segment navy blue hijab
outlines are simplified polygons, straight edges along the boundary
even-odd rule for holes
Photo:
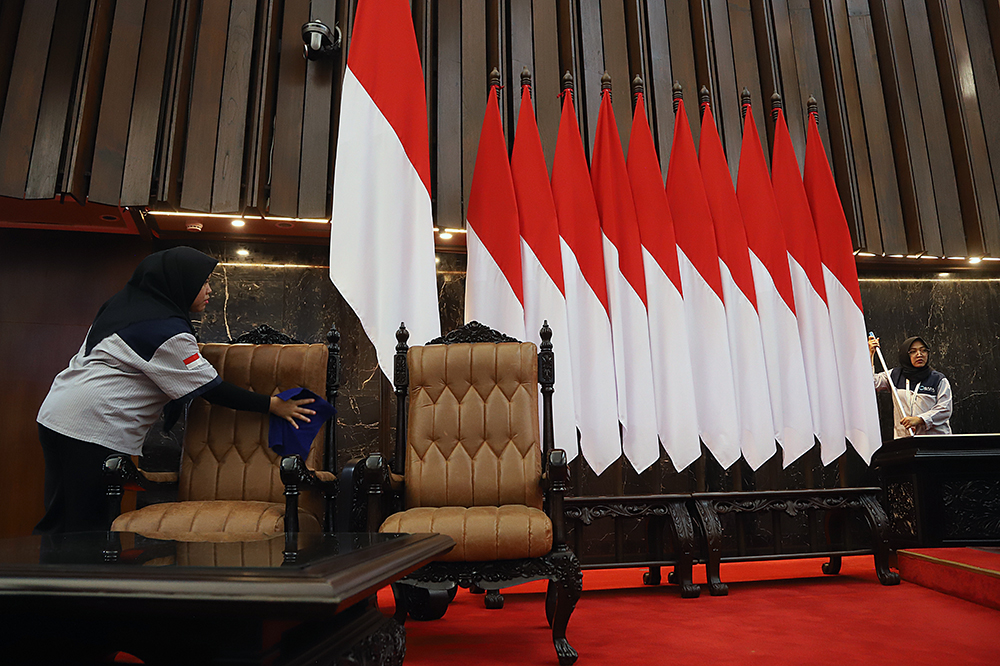
[[[85,355],[89,354],[103,339],[133,324],[143,321],[178,317],[186,321],[190,330],[194,332],[190,317],[190,307],[217,264],[217,260],[195,249],[182,246],[154,253],[143,259],[124,288],[113,296],[99,309],[86,340]]]

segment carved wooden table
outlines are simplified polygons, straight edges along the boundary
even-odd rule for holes
[[[962,435],[930,435],[902,438],[885,444],[875,454],[871,463],[879,472],[890,522],[890,538],[894,548],[950,546],[1000,546],[1000,434],[966,434]]]
[[[406,649],[404,628],[378,611],[373,597],[378,590],[454,547],[453,540],[443,535],[300,534],[297,543],[286,544],[284,536],[240,542],[216,543],[187,543],[144,539],[130,533],[99,533],[0,539],[0,644],[3,663],[105,663],[108,655],[123,650],[150,664],[206,663],[295,665],[316,664],[401,664]]]

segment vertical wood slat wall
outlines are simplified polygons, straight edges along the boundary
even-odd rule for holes
[[[770,93],[781,93],[797,156],[804,157],[805,101],[812,94],[820,103],[822,137],[830,154],[857,248],[879,253],[954,256],[1000,253],[1000,84],[996,59],[1000,45],[1000,8],[988,0],[494,0],[420,0],[411,3],[427,80],[434,206],[439,227],[462,227],[485,105],[488,70],[499,67],[502,77],[501,111],[511,144],[521,103],[520,72],[526,66],[533,75],[533,102],[549,166],[558,132],[560,79],[566,70],[575,76],[576,106],[588,153],[594,136],[603,71],[612,74],[614,110],[623,145],[627,149],[632,111],[631,79],[644,79],[649,119],[665,173],[675,124],[669,94],[674,80],[682,83],[688,112],[696,120],[698,88],[706,84],[735,178],[741,141],[739,91],[749,89],[761,141],[771,141]],[[303,60],[299,26],[313,17],[341,26],[347,47],[356,0],[0,0],[0,195],[34,200],[69,194],[82,201],[231,213],[253,210],[282,216],[327,217],[346,50],[320,62]]]

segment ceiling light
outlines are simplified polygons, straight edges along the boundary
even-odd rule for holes
[[[446,231],[444,232],[439,233],[439,238],[442,240],[448,240],[452,238],[453,234],[449,232]]]
[[[241,248],[236,251],[237,255],[244,257],[249,256],[250,252],[246,249]]]
[[[233,227],[244,227],[246,222],[242,219],[232,219],[231,223]]]
[[[970,257],[968,261],[971,264],[977,264],[981,262],[983,258],[979,257]]]
[[[857,251],[856,254],[857,256],[866,257],[872,257],[877,256],[873,253],[861,251]]]
[[[922,259],[938,259],[938,257],[933,255],[925,255],[927,254],[919,256]]]

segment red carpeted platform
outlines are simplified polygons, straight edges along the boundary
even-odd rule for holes
[[[722,577],[730,586],[729,596],[681,599],[677,588],[666,584],[654,588],[641,585],[642,569],[584,571],[584,591],[566,633],[580,655],[577,665],[689,665],[750,666],[759,664],[953,666],[1000,664],[1000,612],[904,581],[898,586],[879,585],[870,555],[845,558],[840,576],[825,576],[820,572],[821,559],[722,564]],[[482,597],[461,589],[443,619],[429,622],[407,621],[407,666],[497,665],[522,664],[555,665],[557,661],[543,613],[544,583],[533,583],[506,590],[503,610],[485,610]],[[392,613],[392,594],[386,589],[378,595],[384,613]]]
[[[939,548],[899,550],[898,555],[899,571],[902,579],[937,591],[1000,610],[1000,550],[969,548]]]

